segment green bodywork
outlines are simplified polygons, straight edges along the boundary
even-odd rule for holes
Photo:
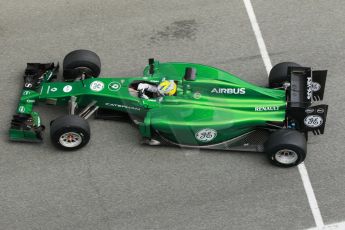
[[[33,111],[33,106],[38,102],[44,102],[66,107],[71,97],[75,95],[78,106],[85,106],[94,101],[101,108],[125,112],[142,118],[139,127],[142,137],[149,138],[158,133],[162,137],[172,142],[184,145],[201,146],[220,143],[238,136],[260,127],[265,127],[268,122],[284,122],[286,113],[286,90],[272,89],[257,86],[242,80],[231,74],[216,68],[199,64],[185,63],[161,63],[154,61],[154,74],[149,74],[149,65],[144,70],[143,77],[90,78],[81,81],[69,82],[49,82],[50,71],[46,71],[44,80],[36,90],[23,90],[17,110],[17,114],[28,114],[32,116],[35,126],[40,127],[40,120],[38,114]],[[178,87],[176,95],[149,99],[143,99],[131,94],[129,88],[133,82],[145,82],[158,85],[163,79],[176,81]],[[35,138],[33,133],[10,129],[10,139],[17,140]],[[196,68],[196,77],[195,81],[183,79],[187,67]],[[212,130],[212,137],[208,139],[198,138],[198,131],[205,130]]]

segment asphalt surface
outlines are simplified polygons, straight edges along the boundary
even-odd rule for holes
[[[271,166],[263,154],[190,150],[174,148],[141,146],[139,132],[131,124],[90,119],[92,138],[90,144],[79,151],[71,153],[60,152],[51,145],[47,129],[44,144],[11,143],[7,139],[7,131],[11,117],[16,108],[26,62],[62,61],[64,55],[75,49],[89,49],[97,52],[102,59],[102,76],[139,76],[149,57],[163,61],[185,61],[208,64],[224,69],[252,82],[263,85],[267,83],[267,76],[243,1],[208,0],[174,1],[104,1],[100,0],[52,1],[28,1],[2,1],[0,9],[0,61],[2,106],[0,120],[1,133],[0,152],[0,229],[303,229],[316,226],[297,168],[283,169]],[[345,220],[344,117],[343,69],[345,57],[344,47],[345,27],[345,4],[341,1],[292,1],[254,0],[253,6],[273,64],[283,61],[294,61],[311,67],[329,70],[325,100],[330,106],[325,135],[310,138],[306,165],[325,224]],[[38,109],[45,124],[66,112],[65,108],[43,106]]]

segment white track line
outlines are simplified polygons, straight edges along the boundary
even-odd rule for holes
[[[340,223],[335,223],[327,225],[323,226],[325,227],[319,228],[318,227],[307,229],[308,230],[321,230],[319,229],[324,230],[344,230],[345,228],[345,222],[338,222]]]
[[[322,229],[325,227],[317,201],[309,178],[307,170],[304,163],[298,164],[298,168],[310,206],[316,225],[316,229]],[[252,28],[254,32],[265,67],[268,75],[272,67],[271,61],[269,56],[267,50],[265,43],[263,39],[262,34],[255,15],[252,4],[250,0],[243,0],[245,7],[251,23]]]
[[[253,31],[254,31],[259,48],[267,73],[268,75],[272,67],[272,66],[270,58],[268,54],[266,46],[264,41],[262,35],[259,25],[258,25],[256,17],[250,0],[243,0],[244,3],[252,26]]]
[[[320,212],[316,198],[310,181],[307,170],[304,163],[302,163],[298,165],[298,169],[301,176],[305,191],[306,192],[310,207],[313,214],[316,225],[317,228],[322,229],[324,226],[324,224],[322,216]]]

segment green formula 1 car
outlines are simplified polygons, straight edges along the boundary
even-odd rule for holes
[[[101,68],[100,60],[96,53],[86,50],[77,50],[68,54],[63,61],[63,81],[57,81],[58,64],[28,63],[24,76],[24,86],[16,113],[13,117],[9,133],[10,140],[38,142],[42,141],[43,126],[38,113],[33,111],[33,106],[40,102],[51,105],[68,106],[69,114],[51,121],[50,134],[53,145],[65,150],[72,150],[80,148],[87,144],[90,138],[90,129],[86,119],[93,115],[97,118],[113,120],[131,120],[137,125],[145,143],[151,145],[174,145],[182,147],[195,147],[205,149],[214,149],[265,152],[272,163],[279,166],[288,167],[296,165],[303,161],[306,157],[308,133],[323,134],[325,126],[328,105],[311,106],[311,102],[323,99],[327,71],[315,71],[291,62],[280,63],[273,67],[270,73],[268,87],[260,87],[247,82],[231,74],[213,67],[190,63],[163,63],[150,59],[142,77],[98,78]],[[165,80],[173,81],[177,87],[176,92],[170,96],[163,96],[158,93],[138,89],[138,84],[148,84],[154,86]]]

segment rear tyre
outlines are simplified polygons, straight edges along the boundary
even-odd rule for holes
[[[76,80],[81,77],[82,74],[84,74],[85,78],[96,77],[94,78],[98,77],[101,71],[101,64],[99,56],[95,53],[91,51],[87,50],[75,50],[66,55],[63,61],[63,76],[65,81],[72,81]]]
[[[274,66],[271,70],[269,76],[269,88],[277,88],[283,86],[284,83],[288,81],[288,67],[298,67],[302,66],[298,64],[293,62],[283,62]]]
[[[78,149],[83,147],[89,142],[90,138],[90,128],[88,122],[84,119],[76,115],[67,115],[58,118],[51,123],[50,131],[50,135],[52,143],[58,148],[69,151]]]
[[[306,157],[307,147],[305,136],[299,132],[295,130],[287,129],[281,129],[271,134],[271,135],[265,144],[265,151],[270,162],[275,165],[281,167],[291,167],[295,166],[304,161]]]

